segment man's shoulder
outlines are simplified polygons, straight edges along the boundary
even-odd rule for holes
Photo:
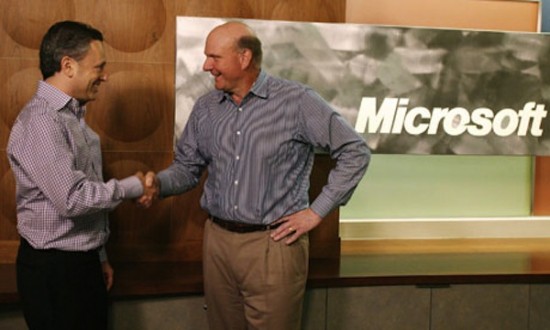
[[[32,99],[27,102],[18,115],[16,120],[16,124],[23,125],[27,126],[36,124],[40,122],[56,120],[57,114],[46,99],[39,97],[35,95]]]
[[[33,98],[28,101],[21,111],[21,113],[25,113],[29,115],[43,115],[51,113],[53,109],[47,99],[44,98],[40,96],[35,95]]]
[[[289,93],[289,91],[300,92],[304,92],[311,88],[305,84],[301,82],[289,79],[285,77],[276,76],[272,75],[266,75],[265,81],[263,83],[260,89],[265,91],[269,93],[278,92],[285,93]]]
[[[218,90],[212,90],[202,95],[197,99],[197,103],[203,105],[209,103],[219,103],[223,97],[224,96],[223,92],[222,92]]]

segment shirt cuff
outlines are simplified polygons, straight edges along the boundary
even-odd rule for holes
[[[170,194],[171,190],[169,186],[170,179],[170,175],[165,171],[161,171],[156,174],[157,181],[158,179],[159,189],[159,197],[165,197],[165,196]]]
[[[102,263],[108,260],[107,255],[106,250],[104,246],[102,246],[99,250],[99,258],[101,263],[102,261]]]
[[[122,199],[133,199],[139,197],[143,195],[143,186],[141,182],[138,177],[134,176],[131,176],[118,181],[122,189],[123,193]]]
[[[336,206],[334,202],[328,197],[322,194],[320,194],[313,202],[310,206],[311,209],[322,218],[326,217]]]

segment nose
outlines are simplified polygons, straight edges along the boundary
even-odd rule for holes
[[[101,74],[99,78],[100,78],[101,81],[106,82],[108,79],[109,75],[108,73],[104,73],[102,74]]]
[[[212,64],[212,60],[210,58],[206,58],[203,64],[203,71],[208,71],[212,70],[213,66]]]

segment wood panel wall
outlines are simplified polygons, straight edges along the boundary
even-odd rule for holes
[[[444,28],[473,29],[504,31],[518,31],[537,32],[539,24],[539,1],[521,0],[415,0],[411,1],[393,0],[378,1],[374,0],[346,0],[346,22],[353,23],[360,23]]]
[[[102,88],[100,98],[89,105],[88,122],[101,136],[104,158],[104,170],[106,178],[127,176],[138,170],[161,170],[171,163],[173,155],[175,40],[175,16],[199,16],[330,22],[343,22],[345,17],[345,0],[318,0],[302,1],[280,0],[94,0],[2,0],[0,4],[0,81],[0,263],[14,263],[18,243],[15,208],[15,185],[5,152],[10,129],[19,111],[35,91],[37,81],[41,78],[38,66],[38,49],[41,38],[49,26],[57,21],[67,19],[84,21],[100,29],[104,34],[110,79]],[[112,235],[108,247],[112,261],[184,261],[200,259],[202,239],[202,225],[206,215],[197,205],[201,191],[199,187],[188,193],[164,200],[147,210],[136,209],[130,202],[124,202],[111,216]],[[339,257],[338,213],[334,211],[311,236],[312,257]],[[332,162],[322,158],[316,163],[312,187],[312,195],[321,185]]]
[[[45,31],[55,20],[70,19],[85,21],[103,30],[110,74],[109,83],[103,86],[99,99],[89,106],[88,122],[102,136],[106,177],[124,177],[138,170],[159,170],[169,165],[173,156],[172,150],[174,115],[175,16],[233,17],[281,20],[336,22],[349,22],[465,28],[469,27],[523,31],[530,31],[537,27],[538,4],[521,1],[443,0],[319,0],[301,1],[279,0],[94,0],[1,0],[0,5],[0,102],[0,263],[13,263],[18,245],[14,195],[15,185],[5,154],[9,131],[18,112],[34,92],[40,73],[38,67],[38,46]],[[202,241],[202,225],[206,215],[198,206],[200,187],[181,196],[165,199],[149,210],[136,209],[130,202],[123,203],[111,216],[112,235],[108,246],[111,258],[117,261],[182,261],[199,259]],[[312,256],[321,258],[339,256],[338,213],[334,211],[311,236]],[[550,194],[550,161],[545,157],[538,157],[536,163],[535,200],[534,215],[550,214],[550,203],[546,203]],[[324,157],[316,162],[312,182],[312,194],[317,193],[332,163]]]

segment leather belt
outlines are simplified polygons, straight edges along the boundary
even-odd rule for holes
[[[271,230],[279,227],[282,223],[263,225],[265,224],[251,224],[235,221],[229,220],[225,220],[217,217],[211,216],[210,218],[214,223],[223,228],[227,230],[232,232],[243,233],[247,233],[261,231]]]

